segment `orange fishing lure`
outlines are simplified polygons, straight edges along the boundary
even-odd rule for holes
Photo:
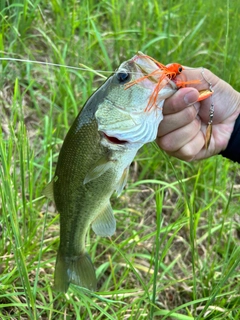
[[[143,76],[136,80],[129,82],[125,87],[126,89],[130,87],[135,84],[140,82],[147,78],[152,78],[154,82],[155,80],[157,83],[152,94],[150,98],[147,106],[144,111],[146,112],[151,110],[153,107],[157,107],[157,98],[159,93],[162,88],[162,81],[167,78],[170,80],[174,80],[176,76],[180,74],[183,70],[184,69],[181,64],[177,63],[173,63],[168,66],[166,66],[153,58],[147,55],[144,55],[140,57],[145,57],[153,61],[159,69],[157,69],[144,76]],[[176,81],[175,83],[178,89],[179,88],[183,87],[188,84],[199,83],[200,81],[198,80],[197,80],[189,82],[190,81]],[[158,80],[156,80],[156,78],[159,74],[160,76]]]

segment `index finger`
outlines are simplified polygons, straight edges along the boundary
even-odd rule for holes
[[[199,95],[199,93],[197,89],[190,87],[185,87],[187,88],[182,88],[177,91],[174,95],[169,98],[165,100],[163,108],[163,115],[173,114],[178,112],[182,110],[196,102],[197,102]]]

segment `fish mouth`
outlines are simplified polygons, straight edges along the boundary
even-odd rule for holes
[[[128,141],[124,140],[120,140],[117,138],[112,136],[108,136],[107,134],[103,132],[104,137],[110,142],[114,144],[120,144],[122,145],[128,143]]]

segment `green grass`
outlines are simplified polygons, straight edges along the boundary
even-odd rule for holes
[[[180,320],[203,319],[240,319],[240,284],[239,166],[219,156],[203,161],[189,164],[167,156],[152,144],[142,147],[132,166],[127,187],[119,198],[113,196],[112,201],[117,221],[117,233],[110,239],[98,238],[90,231],[87,240],[87,246],[95,265],[98,278],[98,292],[93,294],[72,285],[67,294],[58,294],[52,289],[54,266],[59,240],[59,218],[54,206],[42,196],[42,191],[53,174],[62,141],[73,120],[91,93],[102,83],[103,79],[95,72],[72,69],[64,66],[78,67],[82,64],[107,76],[123,61],[130,58],[138,49],[164,63],[177,62],[194,67],[205,66],[240,90],[240,79],[238,72],[240,61],[239,23],[240,13],[238,1],[173,1],[127,1],[123,0],[99,1],[90,0],[76,1],[0,1],[0,67],[1,71],[0,108],[1,123],[0,134],[0,319],[176,319]],[[32,63],[4,60],[7,58],[43,61],[63,65],[58,67]]]

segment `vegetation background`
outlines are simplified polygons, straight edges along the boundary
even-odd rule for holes
[[[156,0],[85,0],[0,1],[0,67],[1,71],[0,86],[0,195],[0,319],[179,319],[183,320],[200,319],[240,319],[240,238],[239,213],[240,181],[239,166],[219,156],[207,160],[189,164],[167,156],[152,144],[141,149],[132,165],[127,187],[119,198],[113,196],[112,201],[117,222],[117,232],[111,239],[99,238],[89,231],[87,246],[95,265],[98,278],[98,291],[94,294],[72,285],[67,294],[58,294],[52,290],[55,259],[59,241],[59,217],[52,202],[48,202],[42,195],[42,191],[54,172],[59,150],[68,129],[86,100],[103,81],[103,75],[107,76],[123,61],[128,59],[140,50],[165,64],[175,62],[194,67],[204,66],[232,84],[236,90],[240,90],[239,66],[240,62],[240,6],[237,0],[194,1]],[[60,68],[31,62],[21,62],[17,59],[31,60],[61,64]],[[78,67],[84,65],[100,73],[69,68]]]

